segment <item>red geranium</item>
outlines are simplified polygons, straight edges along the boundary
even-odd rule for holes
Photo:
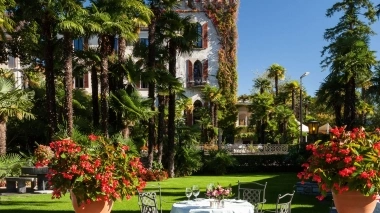
[[[378,129],[371,133],[366,133],[364,128],[355,128],[351,131],[346,131],[344,127],[335,127],[330,131],[332,136],[330,140],[326,142],[318,141],[305,147],[312,153],[306,163],[302,164],[303,170],[297,176],[303,181],[311,179],[318,183],[322,195],[317,198],[322,199],[330,191],[337,193],[341,193],[345,191],[358,191],[367,196],[376,196],[380,188],[380,130]]]
[[[118,140],[107,140],[102,137],[91,135],[88,138],[91,142],[86,145],[79,144],[69,139],[51,142],[50,147],[54,150],[55,154],[50,163],[50,171],[48,175],[48,179],[54,190],[51,198],[59,198],[70,190],[76,195],[78,204],[99,200],[116,200],[125,198],[128,199],[138,191],[145,187],[145,182],[139,177],[145,173],[145,169],[141,163],[139,158],[131,151],[128,145]]]

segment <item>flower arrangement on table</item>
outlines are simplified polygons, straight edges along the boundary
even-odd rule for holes
[[[89,145],[79,144],[69,139],[51,142],[50,146],[55,153],[49,164],[50,167],[48,177],[49,184],[53,186],[52,198],[59,198],[64,195],[69,191],[75,195],[78,203],[78,206],[82,204],[100,200],[109,201],[113,201],[124,198],[128,199],[138,191],[143,189],[146,184],[140,177],[146,171],[136,154],[132,153],[128,145],[118,140],[113,141],[93,135],[89,135]]]
[[[48,166],[48,165],[50,161],[54,156],[54,152],[52,150],[49,146],[42,145],[38,145],[38,146],[34,151],[34,156],[36,160],[35,165],[36,168],[41,167]]]
[[[213,199],[221,200],[233,196],[232,189],[231,185],[228,185],[230,186],[224,188],[219,184],[216,185],[216,186],[213,184],[209,184],[207,187],[206,192],[206,196],[210,198],[215,198]]]
[[[341,193],[347,191],[357,191],[364,195],[376,197],[380,188],[380,129],[376,129],[373,133],[365,132],[364,128],[355,128],[351,131],[346,131],[344,127],[336,127],[330,130],[331,134],[331,139],[326,142],[317,141],[313,144],[306,145],[306,149],[311,151],[312,155],[308,159],[302,166],[304,170],[297,175],[302,181],[311,179],[317,182],[321,193],[317,198],[321,200],[325,197],[327,192],[332,191],[335,193]]]

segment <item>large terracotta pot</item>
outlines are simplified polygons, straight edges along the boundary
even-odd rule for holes
[[[78,213],[110,213],[112,209],[113,203],[113,201],[94,201],[88,204],[83,204],[85,205],[78,206],[76,196],[70,191],[71,198],[73,207],[75,212]]]
[[[344,192],[340,194],[332,193],[333,195],[333,200],[338,213],[373,213],[374,210],[376,206],[377,200],[373,199],[373,197],[371,196],[365,196],[360,193],[361,192],[355,191],[347,191],[349,192]]]

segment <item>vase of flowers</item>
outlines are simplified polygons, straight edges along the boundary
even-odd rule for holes
[[[122,140],[110,140],[91,134],[88,138],[90,143],[84,144],[80,144],[68,139],[51,142],[50,146],[55,153],[49,164],[50,170],[48,176],[49,183],[53,188],[52,198],[59,198],[69,192],[71,196],[74,209],[76,213],[80,213],[91,212],[91,213],[110,212],[114,201],[125,198],[129,199],[136,191],[141,190],[145,187],[145,183],[139,176],[146,172],[139,159]]]
[[[344,127],[336,127],[330,130],[331,134],[330,140],[326,142],[317,141],[313,144],[306,145],[306,149],[313,153],[302,166],[304,170],[297,175],[302,181],[310,179],[318,183],[321,194],[317,198],[321,200],[331,191],[335,205],[339,213],[372,212],[376,206],[376,200],[380,186],[380,128],[370,133],[365,131],[364,128],[355,128],[351,131],[346,131]]]
[[[224,206],[224,199],[232,196],[232,188],[230,184],[229,187],[223,187],[219,184],[216,185],[216,186],[213,184],[209,184],[207,187],[206,192],[206,196],[212,199],[211,201],[210,199],[210,207],[213,208],[223,208]]]

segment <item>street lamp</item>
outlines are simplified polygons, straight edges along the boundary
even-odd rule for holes
[[[309,133],[312,137],[313,136],[314,141],[315,141],[315,137],[318,133],[319,127],[320,122],[315,120],[310,121],[308,123]]]
[[[309,75],[310,72],[305,72],[304,74],[300,76],[300,106],[299,111],[300,127],[300,139],[299,143],[301,144],[302,140],[302,125],[303,121],[301,120],[303,120],[302,111],[302,78],[308,75]]]

